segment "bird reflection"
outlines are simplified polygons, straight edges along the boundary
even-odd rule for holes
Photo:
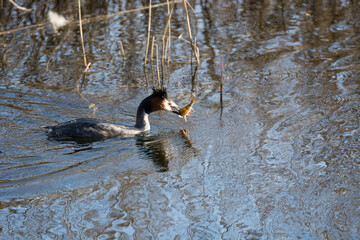
[[[169,135],[165,136],[163,134],[151,136],[140,137],[136,139],[136,144],[145,155],[148,159],[152,160],[158,169],[159,172],[165,172],[169,170],[169,162],[171,158],[170,156],[172,151],[178,146],[183,146],[195,150],[188,135],[188,131],[185,129],[181,129],[179,133],[176,133],[176,135],[181,137],[182,144],[177,141],[178,139],[171,134],[172,136]]]
[[[185,146],[193,150],[195,154],[196,150],[193,146],[193,145],[189,136],[189,130],[185,128],[182,128],[179,133],[181,134],[179,135],[183,138],[184,142],[184,146]]]
[[[168,171],[169,167],[168,166],[169,161],[168,152],[168,144],[165,143],[170,140],[169,139],[164,137],[162,138],[159,136],[149,136],[145,137],[141,137],[136,140],[136,145],[140,147],[141,152],[145,154],[147,158],[151,159],[159,169],[158,171],[160,172],[164,172]]]

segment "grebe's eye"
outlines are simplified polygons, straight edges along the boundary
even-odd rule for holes
[[[169,103],[168,103],[170,107],[171,105],[170,101]]]

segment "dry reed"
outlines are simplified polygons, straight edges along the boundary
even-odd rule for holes
[[[166,47],[167,45],[169,50],[168,54],[167,63],[169,68],[170,55],[171,43],[171,23],[169,23],[168,37],[168,41],[166,45]],[[168,13],[170,16],[170,5],[169,0],[167,0],[168,6]],[[173,6],[175,5],[173,1]]]
[[[89,69],[91,65],[91,62],[89,62],[83,72],[84,75]]]
[[[153,64],[153,52],[154,48],[155,36],[153,36],[152,39],[151,52],[151,56],[150,61],[152,67]]]
[[[98,108],[96,107],[95,103],[91,103],[81,92],[80,90],[81,88],[81,78],[84,77],[83,83],[85,81],[86,73],[89,68],[91,64],[92,63],[88,63],[88,64],[85,69],[82,73],[79,79],[77,84],[76,85],[76,89],[79,95],[83,100],[89,104],[89,109],[93,109],[92,115],[91,115],[93,118]]]
[[[183,0],[184,9],[186,17],[188,33],[191,44],[192,49],[196,59],[198,67],[200,64],[200,60],[198,54],[198,49],[196,45],[196,41],[195,44],[193,41],[191,29],[190,23],[189,12],[188,14],[187,4],[188,4],[186,0]]]
[[[157,74],[158,84],[159,88],[161,86],[160,77],[159,66],[158,61],[159,63],[158,56],[158,46],[156,43],[155,47],[156,45],[156,64]]]
[[[148,53],[149,47],[150,36],[151,30],[151,12],[152,6],[151,8],[152,1],[150,0],[149,7],[149,13],[148,28],[148,33],[147,40],[146,51],[144,65],[144,69],[146,66]]]
[[[126,57],[123,45],[122,41],[120,41],[121,52],[123,57],[124,62],[126,59]]]
[[[186,17],[188,32],[191,43],[192,41],[192,35],[191,31],[190,22],[189,16],[187,8],[187,1],[185,0],[183,0],[184,9]]]
[[[9,0],[9,2],[13,4],[16,8],[20,9],[20,10],[28,12],[34,10],[32,8],[28,9],[29,8],[25,8],[20,6],[12,0]],[[3,1],[2,4],[3,6]]]
[[[87,61],[85,48],[84,43],[83,32],[82,27],[81,10],[81,0],[78,0],[79,20],[80,34],[82,46],[83,56],[84,64],[86,68],[88,66]]]
[[[164,62],[166,48],[165,43],[165,35],[163,35],[162,40],[162,50],[161,59],[162,75],[162,80],[164,77],[164,73],[165,69]]]
[[[153,83],[155,82],[155,76],[153,68],[153,56],[154,48],[155,36],[152,37],[151,53],[150,63],[152,75]]]
[[[220,68],[221,72],[220,77],[220,106],[221,110],[220,114],[220,118],[222,118],[223,108],[223,59],[221,56],[220,64]]]
[[[170,32],[171,27],[171,21],[172,13],[174,9],[175,3],[174,5],[174,2],[170,11],[169,6],[168,4],[168,17],[164,31],[162,37],[162,53],[161,58],[162,76],[162,80],[164,77],[165,65],[165,61],[167,50],[167,49],[169,49],[170,52],[170,47],[168,48],[169,41],[164,42],[168,31]]]
[[[34,28],[42,28],[47,24],[45,23],[40,23],[32,25],[21,27],[20,27],[13,29],[0,32],[0,35],[4,35],[20,31],[29,29]]]

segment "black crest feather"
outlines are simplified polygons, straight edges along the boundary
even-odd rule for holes
[[[156,87],[152,88],[153,92],[152,95],[154,96],[158,96],[163,98],[168,99],[168,96],[166,88],[163,87],[159,88],[154,88]]]

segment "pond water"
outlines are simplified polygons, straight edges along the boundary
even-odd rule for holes
[[[182,2],[176,3],[171,20],[171,49],[169,62],[161,79],[173,100],[180,106],[187,104],[192,92],[202,99],[194,105],[196,111],[187,122],[171,113],[158,112],[150,116],[152,130],[143,136],[139,136],[84,143],[49,140],[42,127],[77,118],[93,116],[115,122],[128,124],[134,121],[137,105],[158,83],[155,60],[144,69],[149,10],[141,10],[125,13],[118,12],[149,6],[147,1],[81,1],[85,50],[90,67],[85,75],[76,1],[24,1],[18,4],[34,10],[27,12],[20,10],[7,1],[1,1],[0,19],[0,239],[360,239],[360,143],[359,121],[360,93],[359,88],[360,66],[360,6],[358,1],[270,1],[209,1],[203,0],[189,1],[189,12],[192,31],[200,51],[200,65],[198,69],[190,47],[185,14]],[[152,9],[151,37],[156,35],[156,44],[161,54],[162,36],[168,16],[167,4]],[[62,14],[71,22],[55,33],[47,17],[48,10]],[[220,79],[223,83],[223,105],[220,104]],[[186,127],[187,135],[180,132]],[[154,0],[153,4],[166,3]]]

